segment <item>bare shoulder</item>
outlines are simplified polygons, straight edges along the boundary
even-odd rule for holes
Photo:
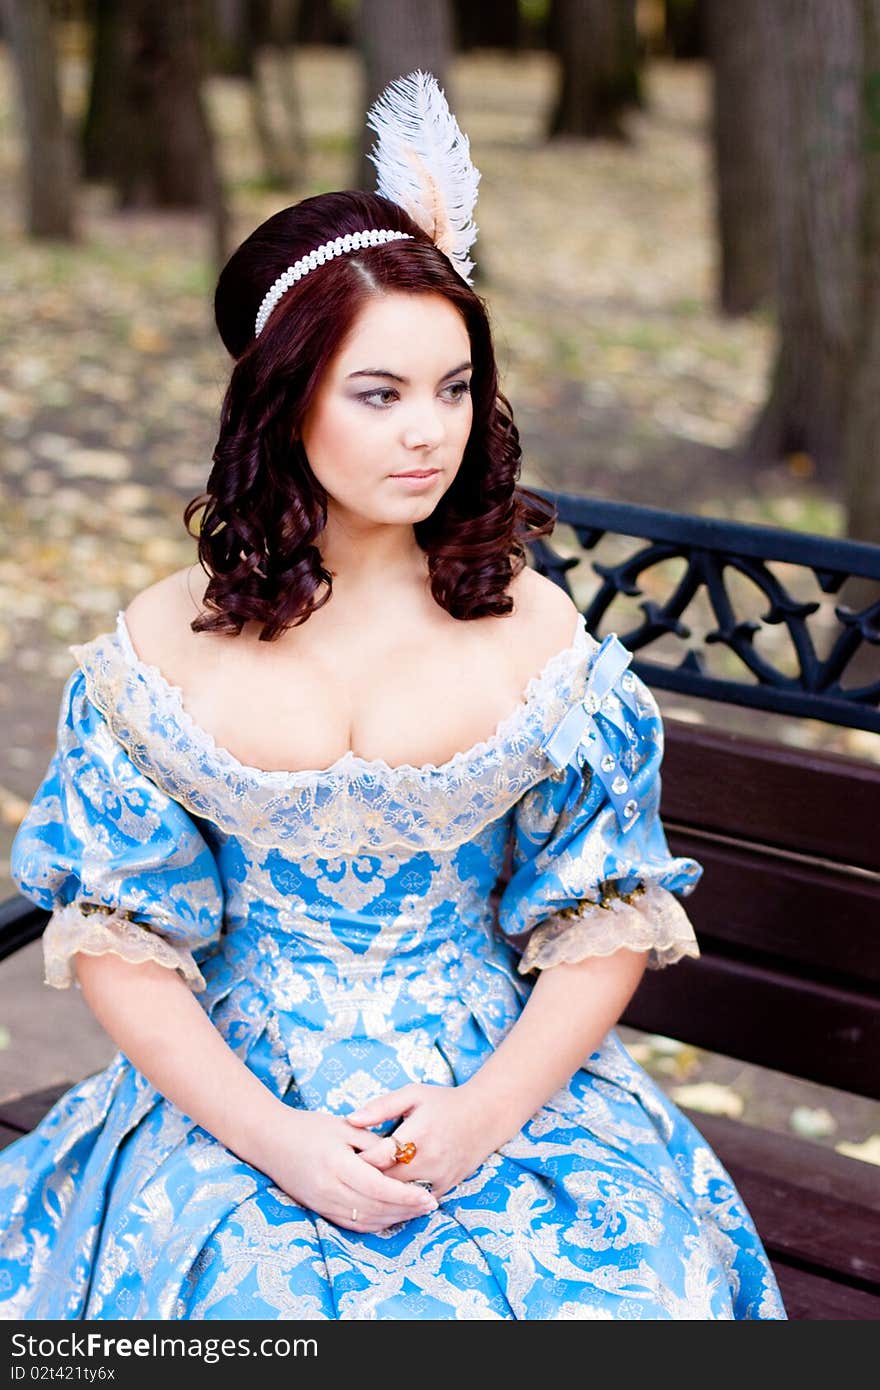
[[[575,636],[575,624],[580,612],[567,592],[551,580],[530,567],[526,567],[511,584],[509,591],[514,599],[514,624],[511,631],[527,675],[539,670],[554,655],[570,646]]]
[[[196,635],[204,639],[205,635],[193,633],[190,624],[201,611],[201,600],[207,581],[204,571],[196,564],[169,574],[139,592],[130,602],[125,611],[125,622],[133,646],[140,659],[167,672],[179,672],[185,669],[194,647]]]
[[[510,588],[521,623],[534,632],[548,628],[548,641],[560,636],[562,646],[570,642],[579,611],[567,592],[554,582],[531,567],[526,567],[517,576]]]

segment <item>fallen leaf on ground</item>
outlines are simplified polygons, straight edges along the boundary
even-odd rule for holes
[[[793,1132],[804,1138],[815,1138],[826,1137],[836,1131],[837,1123],[832,1114],[825,1108],[814,1108],[806,1106],[798,1106],[791,1113],[789,1119],[789,1125]]]
[[[871,1136],[861,1144],[843,1141],[834,1146],[836,1151],[842,1154],[862,1161],[880,1165],[880,1133]]]
[[[704,1082],[672,1088],[671,1097],[677,1103],[707,1114],[724,1115],[733,1118],[738,1118],[742,1115],[744,1107],[743,1099],[729,1087],[713,1082]]]

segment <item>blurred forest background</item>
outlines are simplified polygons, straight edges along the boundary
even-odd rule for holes
[[[522,436],[524,483],[880,544],[880,0],[326,0],[0,0],[0,718],[0,897],[12,892],[8,847],[52,753],[60,687],[73,666],[67,646],[106,630],[137,590],[195,558],[181,511],[206,482],[230,363],[212,325],[212,287],[227,254],[272,212],[324,189],[374,186],[363,115],[387,82],[420,66],[439,78],[480,167],[476,288],[488,301],[502,376]],[[678,1100],[799,1133],[880,1162],[879,1108],[658,1039],[630,1038],[636,1053]],[[96,1070],[113,1050],[77,995],[43,988],[36,943],[5,964],[0,999],[0,1095]],[[815,737],[855,756],[880,757],[875,735],[827,728]]]

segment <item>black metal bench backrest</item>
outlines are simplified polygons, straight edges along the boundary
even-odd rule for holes
[[[706,872],[686,905],[700,940],[702,959],[646,974],[623,1022],[731,1056],[863,1095],[880,1098],[880,764],[821,753],[667,718],[661,812],[672,852],[698,858]],[[614,630],[635,656],[631,667],[650,685],[716,701],[879,732],[880,721],[880,547],[585,498],[543,492],[556,504],[560,526],[569,526],[582,552],[593,550],[607,533],[645,541],[619,563],[598,563],[585,618],[596,638]],[[703,652],[688,647],[677,667],[638,655],[660,638],[685,642],[693,635],[685,620],[698,594],[714,618],[702,641],[729,648],[741,659],[743,680],[710,674]],[[778,560],[810,574],[824,593],[837,594],[849,577],[857,575],[869,597],[860,612],[839,605],[824,617],[827,655],[819,655],[808,622],[819,605],[786,590],[770,564]],[[757,620],[738,618],[728,571],[748,578],[769,600],[762,622],[786,629],[795,658],[795,676],[756,653]],[[634,628],[618,621],[618,597],[639,598],[641,578],[672,558],[683,563],[666,599],[644,595],[642,620]],[[558,527],[550,543],[540,539],[533,548],[536,567],[582,597],[587,586],[575,583],[586,555],[557,553]],[[858,662],[870,679],[845,685],[847,666]]]
[[[590,565],[600,582],[591,582],[589,601],[583,605],[588,628],[597,636],[613,630],[633,653],[641,653],[661,639],[680,648],[678,665],[637,656],[632,668],[651,686],[734,705],[830,722],[880,734],[880,545],[792,532],[776,528],[684,515],[649,507],[541,491],[556,506],[559,525],[569,528],[576,553],[566,556],[542,537],[531,545],[536,567],[571,592],[579,568],[606,535],[645,541],[623,559]],[[806,580],[823,595],[839,594],[849,580],[860,581],[868,595],[860,608],[824,604],[822,654],[811,624],[821,602],[806,596]],[[788,649],[775,660],[762,653],[756,637],[771,629],[788,637]],[[732,654],[739,669],[732,675],[710,671],[707,648]],[[710,614],[701,649],[685,645],[691,637],[699,600]],[[622,611],[621,599],[641,598],[642,617],[633,627]],[[743,612],[745,590],[766,600],[766,613]],[[846,684],[848,675],[867,665],[869,679]],[[670,590],[662,601],[644,583],[645,578]],[[668,576],[671,561],[681,569],[673,579]],[[787,585],[774,565],[785,565]]]

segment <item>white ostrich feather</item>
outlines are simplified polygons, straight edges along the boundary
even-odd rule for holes
[[[422,227],[469,285],[474,263],[467,254],[478,233],[472,217],[481,175],[470,159],[468,139],[461,131],[434,76],[418,70],[389,84],[367,114],[367,124],[379,137],[369,157],[378,170],[377,192],[398,204]]]

